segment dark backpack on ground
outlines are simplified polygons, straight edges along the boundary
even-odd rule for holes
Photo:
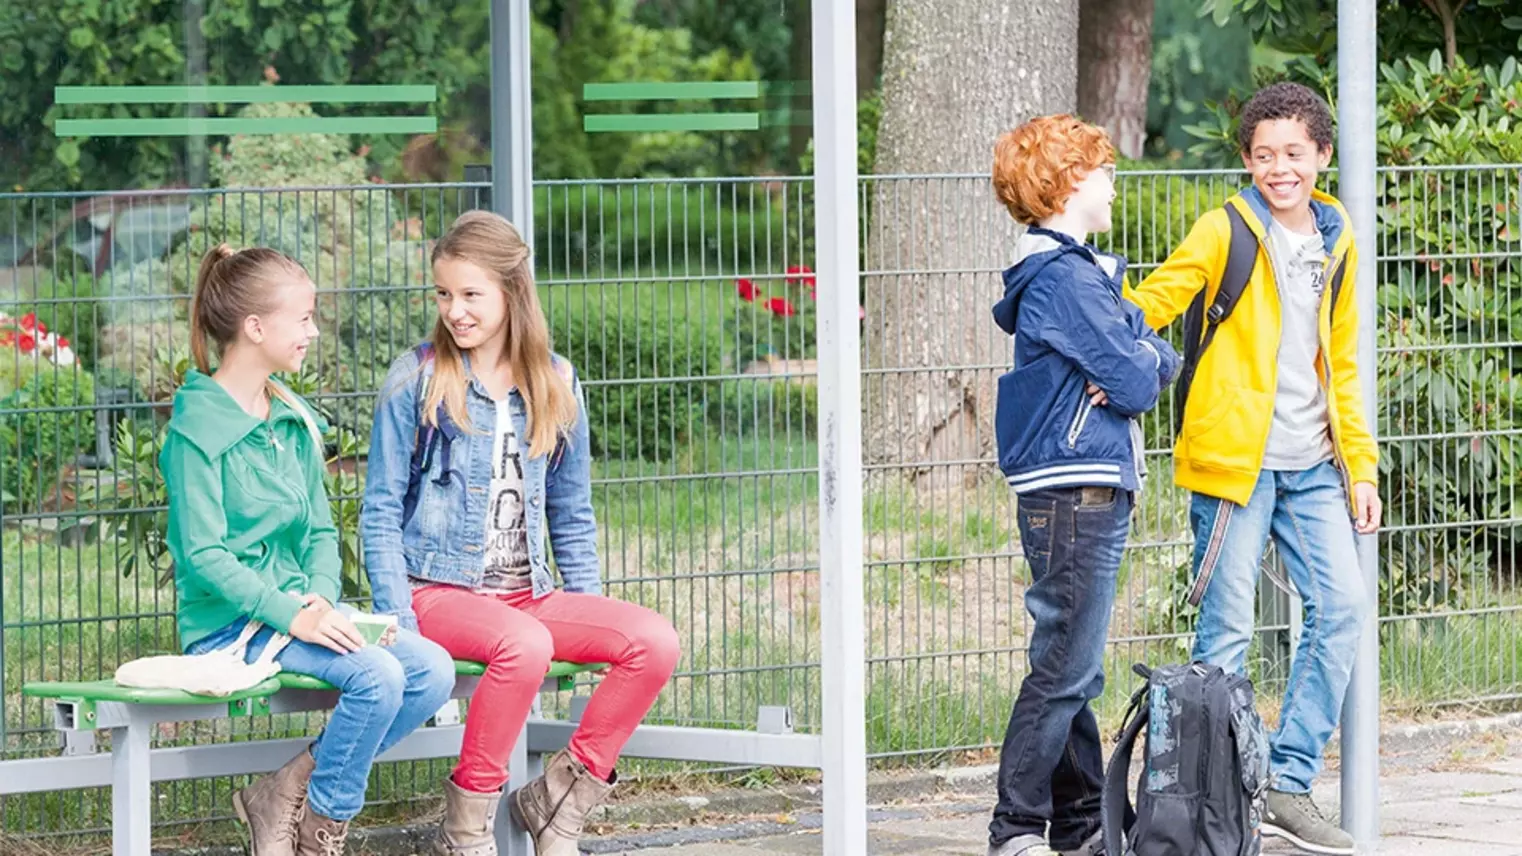
[[[1105,852],[1114,856],[1258,856],[1261,852],[1262,797],[1268,786],[1268,739],[1255,707],[1254,690],[1248,679],[1202,663],[1164,666],[1152,671],[1141,665],[1133,667],[1148,683],[1135,693],[1105,778],[1102,806]],[[1146,740],[1134,811],[1127,791],[1133,746],[1144,728]]]
[[[1235,205],[1229,203],[1224,206],[1230,225],[1230,237],[1227,261],[1218,290],[1207,308],[1205,301],[1206,289],[1202,289],[1195,297],[1184,316],[1183,343],[1183,365],[1174,388],[1175,430],[1181,430],[1190,385],[1201,358],[1212,341],[1219,326],[1229,318],[1248,284],[1257,260],[1259,241]],[[1345,264],[1338,264],[1332,280],[1330,299],[1335,307],[1345,276]]]

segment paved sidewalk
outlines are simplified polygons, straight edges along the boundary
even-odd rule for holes
[[[1381,801],[1383,842],[1377,852],[1391,856],[1450,854],[1457,856],[1522,856],[1522,738],[1514,732],[1506,737],[1496,736],[1382,759]],[[623,834],[612,838],[583,841],[584,848],[598,854],[634,853],[640,856],[800,856],[823,853],[817,810],[792,815],[747,819],[715,818],[700,825]],[[912,804],[876,806],[872,811],[870,854],[921,854],[933,856],[985,856],[988,795],[960,794]],[[1328,812],[1336,810],[1338,785],[1335,772],[1324,776],[1316,798]],[[1298,851],[1270,838],[1265,853],[1286,854]]]

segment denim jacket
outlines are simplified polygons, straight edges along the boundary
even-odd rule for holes
[[[459,431],[452,439],[450,456],[434,455],[419,487],[416,512],[403,524],[403,507],[420,420],[419,392],[431,379],[434,363],[413,349],[394,361],[381,388],[372,428],[360,522],[360,535],[376,613],[397,615],[403,625],[416,631],[409,578],[476,588],[482,581],[497,404],[468,368],[467,406],[472,429]],[[601,585],[590,484],[589,429],[582,386],[567,362],[556,354],[556,366],[569,375],[578,405],[578,419],[549,456],[529,457],[524,464],[525,520],[533,597],[540,598],[555,588],[546,552],[545,532],[566,591],[600,594]],[[518,437],[529,437],[525,404],[516,388],[510,392],[510,409]]]

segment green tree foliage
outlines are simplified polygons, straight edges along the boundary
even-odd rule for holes
[[[1451,20],[1457,56],[1472,65],[1498,64],[1513,53],[1522,53],[1522,13],[1514,0],[1376,0],[1380,60],[1390,62],[1412,55],[1424,57],[1434,49],[1445,49],[1445,19]],[[1246,21],[1255,41],[1287,53],[1313,55],[1324,64],[1334,58],[1338,0],[1202,0],[1201,14],[1210,16],[1220,25],[1237,16]]]
[[[537,175],[555,178],[673,174],[691,175],[763,170],[785,151],[785,129],[739,133],[588,134],[581,128],[584,112],[739,109],[728,104],[584,105],[582,84],[609,81],[759,80],[785,64],[784,17],[759,11],[736,13],[716,2],[674,4],[667,10],[673,21],[692,20],[700,30],[675,25],[633,0],[535,0],[532,38]],[[490,129],[490,64],[488,3],[439,0],[220,0],[204,3],[205,82],[211,85],[251,85],[276,77],[284,84],[434,83],[442,133],[436,143],[392,135],[356,138],[353,147],[368,146],[368,172],[392,178],[457,177],[464,161],[485,161]],[[0,0],[0,187],[33,189],[145,187],[186,181],[186,139],[172,137],[58,138],[51,132],[58,118],[175,117],[185,108],[155,105],[56,106],[54,86],[186,84],[188,77],[184,0]],[[376,105],[320,105],[322,116],[375,112]],[[233,115],[240,105],[213,105],[209,116]]]

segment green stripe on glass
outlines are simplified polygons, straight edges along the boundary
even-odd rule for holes
[[[590,115],[584,117],[584,130],[589,133],[622,132],[641,133],[679,131],[748,131],[760,129],[759,113],[745,113],[642,114],[612,114]]]
[[[270,103],[431,103],[437,101],[437,87],[432,85],[291,85],[209,86],[164,85],[156,86],[55,86],[55,103],[63,105],[128,104]]]
[[[760,97],[760,81],[711,81],[706,82],[667,82],[589,83],[584,85],[583,95],[584,101],[630,101],[708,99],[750,99]]]
[[[372,117],[203,118],[65,119],[57,120],[54,132],[57,137],[93,136],[116,137],[217,135],[342,134],[421,134],[437,132],[437,118],[429,116],[380,116]]]

